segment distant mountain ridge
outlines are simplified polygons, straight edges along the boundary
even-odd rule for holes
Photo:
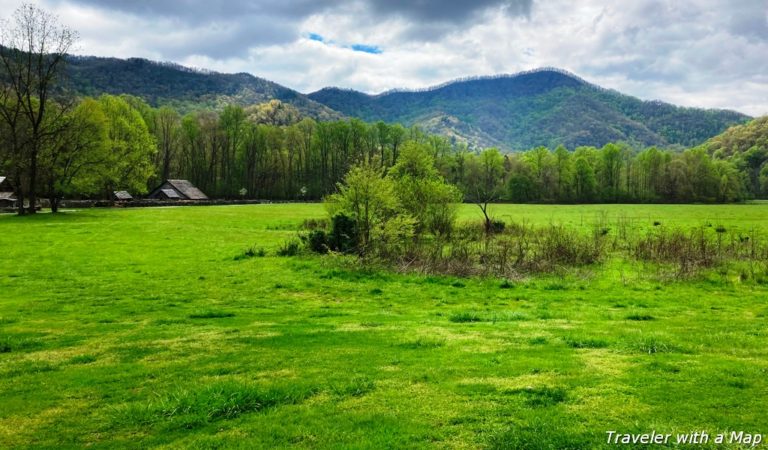
[[[600,146],[608,142],[625,141],[641,146],[692,146],[700,144],[731,126],[743,123],[750,117],[734,111],[684,108],[657,101],[645,101],[600,87],[566,71],[553,68],[543,68],[516,74],[466,78],[424,89],[410,90],[391,90],[374,96],[348,89],[326,88],[307,95],[268,80],[244,73],[228,74],[190,68],[171,63],[160,63],[138,58],[125,59],[70,55],[68,62],[68,88],[81,95],[128,94],[142,98],[154,106],[169,105],[183,112],[204,109],[221,109],[228,104],[247,106],[276,99],[296,107],[302,115],[319,120],[335,120],[347,117],[357,117],[367,121],[399,122],[407,126],[416,125],[431,133],[440,134],[475,147],[497,146],[505,150],[520,150],[540,146],[554,147],[560,144],[573,148],[582,145]]]
[[[732,111],[680,107],[658,101],[644,101],[596,85],[568,72],[553,68],[543,68],[516,74],[466,78],[423,89],[411,90],[397,89],[374,95],[338,88],[324,88],[307,96],[342,113],[369,121],[380,120],[422,126],[428,131],[447,135],[481,147],[493,145],[512,150],[563,144],[571,148],[582,145],[600,146],[608,142],[625,141],[643,146],[692,146],[720,133],[729,126],[745,122],[750,116]]]
[[[393,88],[380,93],[370,95],[373,97],[379,97],[391,94],[400,93],[422,93],[435,91],[456,84],[469,82],[518,78],[537,73],[548,72],[558,73],[570,78],[582,84],[589,85],[599,90],[618,92],[611,89],[605,88],[590,82],[566,70],[554,67],[543,67],[522,71],[515,73],[507,73],[491,75],[484,75],[460,77],[434,85],[421,88]],[[329,87],[332,89],[338,89],[358,92],[353,89],[348,89],[336,87]]]
[[[308,98],[299,92],[268,80],[245,73],[225,74],[206,70],[194,69],[171,63],[161,63],[139,58],[122,59],[85,56],[69,56],[67,68],[69,88],[82,95],[97,96],[103,94],[130,94],[141,98],[154,106],[169,105],[183,112],[204,108],[221,109],[227,104],[238,104],[244,106],[267,102],[274,99],[293,105],[304,115],[320,120],[333,120],[341,118],[341,114]]]

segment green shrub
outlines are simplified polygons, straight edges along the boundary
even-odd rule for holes
[[[331,221],[331,231],[328,237],[328,241],[330,249],[343,253],[353,253],[357,251],[357,225],[354,219],[342,213],[334,215]]]
[[[393,260],[397,260],[403,256],[411,246],[415,232],[416,221],[409,215],[404,214],[393,218],[388,221],[380,227],[374,230],[372,235],[373,249],[376,255],[388,258]]]
[[[503,232],[505,230],[506,226],[505,222],[504,221],[496,220],[492,220],[490,224],[490,232],[494,234],[498,234]]]
[[[285,257],[286,256],[295,256],[300,253],[301,243],[297,240],[293,239],[283,243],[277,250],[277,255]]]
[[[258,247],[254,245],[246,249],[239,255],[235,256],[234,260],[239,260],[256,257],[262,257],[266,256],[266,251],[263,247]]]
[[[329,241],[327,233],[321,229],[314,229],[305,236],[305,240],[306,244],[311,251],[322,254],[327,253],[330,249],[329,245]]]
[[[320,229],[324,230],[329,228],[329,221],[326,219],[316,219],[313,218],[309,219],[305,219],[302,224],[302,228],[308,230],[313,230]]]

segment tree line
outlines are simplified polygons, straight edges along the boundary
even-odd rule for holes
[[[488,204],[496,201],[562,203],[675,202],[729,202],[764,196],[768,190],[768,179],[753,170],[755,156],[750,152],[749,166],[743,169],[733,157],[716,159],[701,147],[678,152],[653,147],[639,151],[623,143],[610,143],[601,148],[579,147],[572,151],[560,146],[553,150],[541,147],[526,151],[505,154],[494,148],[476,152],[443,138],[397,124],[367,123],[357,119],[323,122],[300,117],[293,107],[276,101],[246,108],[229,104],[222,112],[200,111],[182,116],[170,107],[153,108],[137,97],[105,95],[96,99],[84,98],[66,112],[59,112],[55,103],[48,106],[55,111],[56,132],[42,140],[37,151],[37,170],[33,185],[29,163],[8,151],[2,160],[16,180],[27,181],[26,192],[47,197],[54,208],[62,198],[103,198],[115,190],[127,190],[140,195],[167,178],[187,178],[212,197],[284,200],[317,200],[336,191],[337,184],[354,164],[365,161],[386,170],[392,167],[406,144],[425,145],[442,177],[461,188],[465,200]],[[4,143],[14,135],[3,133]]]
[[[187,178],[212,197],[287,200],[318,200],[337,191],[337,185],[354,165],[364,163],[386,173],[394,168],[403,149],[412,144],[423,148],[441,178],[460,188],[464,200],[479,204],[485,213],[488,204],[495,201],[571,203],[612,202],[729,202],[768,195],[768,153],[763,140],[747,151],[729,152],[704,146],[680,152],[653,148],[639,150],[622,143],[610,143],[601,148],[579,147],[571,151],[562,146],[552,150],[542,147],[506,155],[494,148],[473,152],[465,145],[396,124],[368,123],[355,119],[320,122],[302,116],[295,107],[276,101],[246,107],[227,105],[220,111],[201,110],[183,116],[169,106],[152,107],[139,98],[125,95],[75,99],[59,88],[66,54],[77,37],[74,32],[57,24],[54,17],[32,5],[25,5],[15,12],[13,21],[3,25],[0,52],[0,172],[13,181],[22,215],[24,202],[34,206],[39,196],[48,198],[54,212],[62,198],[104,198],[119,189],[142,195],[166,178]]]
[[[512,278],[522,273],[553,272],[563,268],[598,264],[619,253],[624,259],[660,264],[659,268],[679,278],[695,275],[701,270],[716,267],[727,272],[727,266],[737,261],[748,262],[749,267],[768,258],[768,244],[757,234],[708,225],[690,229],[668,228],[654,222],[654,230],[638,230],[619,220],[614,231],[604,219],[597,220],[590,227],[574,228],[553,224],[542,227],[490,219],[486,204],[504,191],[503,174],[509,159],[494,150],[487,150],[466,160],[465,194],[479,205],[485,215],[483,228],[476,223],[457,221],[458,205],[463,193],[436,171],[436,161],[427,146],[409,142],[404,147],[394,166],[386,170],[364,161],[353,166],[338,185],[337,193],[326,197],[324,201],[328,214],[327,220],[305,220],[303,232],[279,248],[278,256],[296,255],[302,247],[320,254],[331,252],[358,255],[361,259],[390,265],[395,270],[464,276],[476,275]],[[610,196],[622,190],[621,166],[609,160],[616,148],[607,146],[599,150],[593,149],[608,170],[616,170],[601,186]],[[554,155],[545,149],[537,149],[518,156],[523,159],[550,158]],[[634,157],[638,162],[657,154],[658,150],[650,149]],[[700,149],[687,152],[681,158],[699,158],[703,153]],[[745,280],[755,277],[754,269],[742,271],[740,276]],[[264,250],[251,249],[250,256],[265,255]],[[563,150],[561,156],[567,159],[571,153]],[[650,194],[653,188],[645,187]]]
[[[693,148],[681,152],[657,149],[653,147],[638,151],[623,143],[609,143],[601,148],[579,147],[571,152],[561,145],[553,150],[541,147],[527,151],[503,155],[497,149],[488,149],[478,154],[462,153],[441,162],[448,181],[464,186],[466,196],[477,198],[485,197],[489,201],[556,203],[636,203],[731,202],[765,195],[768,184],[761,186],[751,183],[747,173],[739,169],[736,161],[712,158],[704,148]],[[484,192],[476,192],[482,186]]]

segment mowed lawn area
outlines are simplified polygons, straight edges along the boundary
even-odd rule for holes
[[[85,210],[25,217],[0,215],[0,448],[459,448],[617,448],[606,443],[606,431],[671,433],[740,431],[768,434],[768,287],[765,276],[746,279],[712,270],[693,280],[662,279],[655,268],[621,261],[509,281],[401,274],[365,269],[349,258],[305,255],[278,258],[276,250],[296,233],[303,220],[325,216],[320,204]],[[630,223],[632,227],[712,225],[768,233],[768,203],[739,205],[577,206],[498,205],[493,212],[500,219],[587,227],[597,221]],[[465,204],[461,220],[480,220],[479,208]],[[253,245],[264,248],[267,256],[237,257]],[[736,444],[710,444],[693,448],[741,448]]]

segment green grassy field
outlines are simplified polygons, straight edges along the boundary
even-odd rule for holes
[[[542,275],[508,283],[493,279],[464,279],[364,270],[347,258],[314,256],[276,257],[275,251],[306,219],[324,216],[321,204],[76,211],[32,217],[0,216],[0,447],[61,448],[90,446],[96,448],[616,448],[606,443],[606,431],[675,433],[740,431],[768,434],[768,285],[712,273],[687,281],[661,281],[652,268],[618,261],[573,271],[567,276]],[[650,227],[654,221],[685,227],[713,224],[768,232],[768,204],[712,206],[540,206],[496,205],[495,216],[507,220],[587,226],[597,220],[628,220],[636,227]],[[235,258],[253,244],[266,248],[266,257]],[[478,208],[465,204],[462,219],[480,218]],[[749,448],[744,444],[710,444],[693,448]]]

